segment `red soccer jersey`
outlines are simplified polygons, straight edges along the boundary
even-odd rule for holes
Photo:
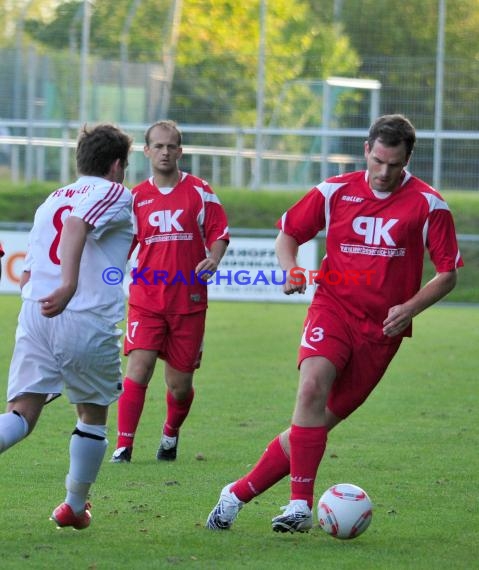
[[[277,227],[301,244],[313,238],[323,229],[326,234],[326,253],[314,280],[318,284],[313,302],[322,302],[326,299],[335,301],[339,312],[346,311],[357,319],[362,332],[380,342],[390,342],[382,333],[383,323],[390,307],[403,303],[414,295],[421,286],[425,247],[437,272],[447,272],[463,265],[458,248],[452,215],[446,203],[438,192],[406,171],[401,188],[392,194],[376,194],[369,188],[365,170],[329,178],[314,188],[287,211],[277,223]],[[411,336],[411,326],[403,332],[403,336]]]
[[[184,314],[205,310],[207,306],[207,286],[195,273],[196,265],[206,257],[206,250],[217,240],[229,241],[229,237],[226,214],[218,198],[206,182],[190,174],[182,172],[178,184],[171,189],[159,189],[151,177],[132,189],[135,238],[139,244],[138,257],[138,267],[132,271],[129,303],[153,313]]]

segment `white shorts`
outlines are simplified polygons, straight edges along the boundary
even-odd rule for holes
[[[47,318],[41,315],[40,303],[26,300],[22,305],[18,320],[15,345],[10,367],[7,394],[8,403],[12,401],[23,393],[38,393],[48,395],[47,402],[65,391],[71,404],[90,403],[106,406],[118,399],[122,388],[121,381],[120,338],[122,333],[120,329],[88,311],[82,313],[66,310],[54,318]]]

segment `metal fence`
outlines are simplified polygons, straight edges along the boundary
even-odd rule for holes
[[[215,90],[214,78],[205,98],[196,103],[183,92],[175,97],[175,82],[167,116],[178,121],[184,135],[184,154],[182,167],[209,180],[217,186],[305,189],[327,176],[363,166],[363,143],[372,115],[387,112],[401,112],[409,116],[417,128],[418,142],[409,167],[414,173],[441,190],[460,189],[477,190],[479,177],[479,84],[474,78],[479,76],[478,62],[448,62],[445,68],[444,127],[437,130],[434,119],[434,76],[435,62],[432,58],[365,58],[362,72],[368,75],[371,85],[366,89],[316,80],[293,82],[283,85],[264,125],[260,127],[231,124],[244,100],[237,97],[234,85],[223,84]],[[14,180],[68,180],[75,171],[73,149],[78,131],[79,85],[78,60],[64,60],[64,54],[44,55],[29,47],[23,51],[8,49],[0,50],[0,174]],[[119,124],[135,138],[135,144],[129,174],[134,182],[148,174],[148,166],[142,154],[143,133],[152,121],[162,117],[162,83],[157,64],[128,63],[125,69],[116,61],[100,61],[92,58],[89,63],[87,109],[88,122],[111,121]],[[254,116],[254,98],[252,98],[249,116]],[[190,77],[193,83],[201,78]],[[464,76],[472,83],[465,84]],[[179,78],[176,90],[181,89]],[[458,106],[457,100],[466,101]]]
[[[273,148],[263,147],[259,154],[253,142],[257,134],[255,128],[241,128],[213,126],[181,125],[185,140],[200,135],[205,144],[184,144],[181,167],[206,179],[216,186],[239,188],[252,187],[255,161],[260,161],[260,186],[266,189],[295,188],[304,189],[317,183],[328,176],[365,167],[363,155],[343,152],[306,152],[281,151],[274,148],[282,145],[274,140],[302,139],[303,144],[313,146],[316,139],[327,139],[330,146],[336,147],[346,140],[359,151],[367,134],[366,129],[264,129],[260,134],[268,139]],[[3,121],[0,126],[0,154],[0,172],[14,181],[51,180],[65,183],[75,175],[74,151],[79,124],[47,121]],[[439,132],[419,130],[417,147],[410,164],[411,171],[428,181],[432,179],[433,160],[431,156],[434,137],[440,136],[446,147],[453,147],[456,141],[469,141],[472,153],[456,165],[461,173],[440,189],[476,189],[479,177],[477,156],[473,149],[479,146],[479,133],[443,131]],[[129,162],[128,179],[137,181],[149,175],[149,164],[143,154],[143,134],[148,125],[126,124],[122,126],[134,139],[133,152]],[[219,136],[230,141],[229,146],[217,146],[216,142]],[[21,134],[10,135],[11,130]]]

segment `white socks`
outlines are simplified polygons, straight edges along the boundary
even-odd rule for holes
[[[12,412],[8,412],[0,415],[0,454],[8,449],[26,437],[28,433],[28,424],[24,417],[18,414]]]
[[[98,425],[89,425],[78,420],[76,426],[77,430],[87,435],[82,436],[75,433],[71,436],[70,445],[70,467],[69,472],[66,477],[66,487],[67,493],[65,501],[72,509],[77,514],[84,511],[85,505],[91,485],[95,481],[101,466],[108,444],[106,439],[107,427]]]

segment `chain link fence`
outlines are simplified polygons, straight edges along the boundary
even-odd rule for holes
[[[332,87],[325,99],[325,82],[320,80],[301,81],[285,84],[273,101],[263,128],[259,132],[253,124],[238,124],[237,117],[255,117],[255,92],[246,97],[240,88],[241,74],[233,81],[235,65],[225,57],[224,68],[229,70],[227,82],[222,69],[177,70],[172,84],[164,75],[163,66],[157,63],[128,63],[100,60],[92,56],[88,62],[86,93],[86,116],[88,122],[113,121],[129,131],[135,138],[134,175],[143,176],[148,168],[142,157],[143,133],[149,123],[166,116],[177,121],[185,134],[185,155],[182,166],[222,186],[247,187],[252,184],[254,161],[261,160],[261,187],[308,187],[327,175],[362,167],[362,146],[372,115],[371,99],[375,90],[344,86]],[[28,45],[25,49],[0,49],[0,167],[2,175],[21,180],[42,179],[67,180],[74,169],[72,149],[80,125],[78,113],[82,88],[81,60],[76,52],[45,54]],[[434,128],[435,59],[379,57],[364,59],[361,74],[378,85],[375,113],[400,112],[406,114],[418,128],[418,142],[411,163],[411,171],[432,184],[435,158],[440,140],[439,189],[477,190],[479,173],[479,62],[446,60],[444,82],[444,118],[441,132]]]

